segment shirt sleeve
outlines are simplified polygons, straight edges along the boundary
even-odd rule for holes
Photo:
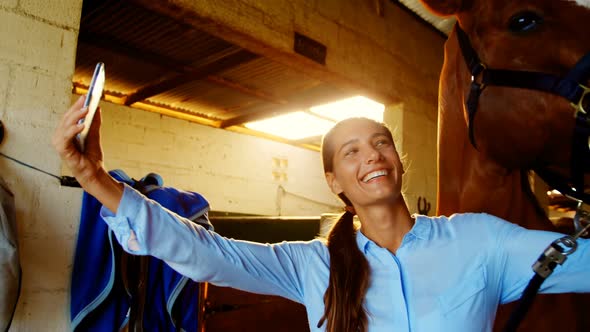
[[[302,284],[310,254],[314,254],[320,241],[300,242],[285,242],[274,244],[261,244],[253,242],[229,239],[177,215],[161,206],[156,202],[147,198],[129,186],[125,185],[124,193],[116,215],[103,206],[101,216],[109,226],[125,251],[137,255],[150,255],[164,261],[178,272],[198,282],[208,282],[221,286],[227,286],[255,293],[282,296],[301,303],[304,297]]]
[[[526,229],[520,226],[494,217],[497,228],[497,236],[498,259],[501,288],[501,303],[507,303],[519,299],[534,274],[532,266],[549,245],[555,240],[564,236],[564,234],[553,232]],[[588,239],[578,239],[578,246],[576,251],[567,257],[563,265],[558,265],[553,273],[542,283],[539,293],[551,293],[590,292],[590,243]]]

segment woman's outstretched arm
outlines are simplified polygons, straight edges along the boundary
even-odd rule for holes
[[[273,244],[264,244],[246,241],[228,239],[164,208],[157,202],[149,199],[125,184],[124,194],[119,207],[119,211],[115,214],[103,208],[100,215],[108,225],[125,251],[137,255],[148,255],[161,259],[178,272],[196,281],[212,283],[221,286],[227,286],[255,293],[277,295],[299,302],[303,301],[305,287],[309,265],[314,265],[328,271],[327,251],[319,241],[303,242],[285,242]]]
[[[495,251],[496,268],[502,287],[500,303],[511,302],[521,297],[523,291],[535,273],[532,266],[552,242],[564,236],[564,234],[552,232],[526,229],[511,223],[495,221],[500,226],[496,230],[498,240]],[[590,239],[578,239],[578,246],[576,251],[566,259],[563,265],[558,265],[553,272],[542,284],[539,293],[583,293],[590,292]],[[490,221],[499,219],[490,216]]]
[[[74,143],[75,136],[84,128],[76,123],[85,116],[87,111],[83,107],[84,97],[80,97],[64,115],[55,132],[53,139],[53,144],[61,158],[85,191],[99,200],[104,206],[101,214],[125,250],[133,254],[142,255],[150,255],[163,260],[180,273],[197,281],[207,281],[220,285],[229,286],[256,293],[279,295],[299,302],[303,300],[303,285],[307,268],[313,258],[319,258],[322,247],[316,240],[314,244],[300,242],[276,244],[272,245],[227,239],[175,214],[126,185],[117,181],[108,174],[103,165],[103,155],[100,143],[100,128],[101,122],[100,109],[96,113],[86,141],[85,153],[81,153]]]

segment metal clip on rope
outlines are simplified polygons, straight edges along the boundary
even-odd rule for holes
[[[549,245],[534,264],[532,266],[535,273],[545,279],[550,275],[558,264],[562,265],[570,254],[574,252],[577,248],[577,241],[571,236],[565,236],[556,240]]]

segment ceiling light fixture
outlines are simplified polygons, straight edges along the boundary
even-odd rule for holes
[[[366,117],[381,122],[383,121],[384,105],[362,96],[357,96],[326,104],[310,107],[309,112],[301,111],[293,112],[262,120],[243,124],[246,128],[290,140],[299,140],[311,137],[323,136],[335,123],[344,119],[354,117]]]
[[[323,117],[338,121],[348,118],[355,117],[366,117],[381,122],[383,121],[384,105],[362,96],[353,97],[326,104],[312,107],[310,108],[310,112],[317,114]]]
[[[256,130],[264,133],[292,140],[297,140],[308,137],[322,135],[330,129],[334,123],[330,121],[317,117],[302,111],[298,111],[255,122],[246,123],[245,126],[250,129]]]

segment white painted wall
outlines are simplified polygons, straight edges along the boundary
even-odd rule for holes
[[[341,204],[329,190],[324,178],[320,157],[318,152],[239,133],[231,132],[102,101],[103,126],[101,132],[105,155],[105,164],[108,169],[121,169],[131,176],[137,179],[151,172],[159,173],[164,179],[165,185],[201,193],[209,200],[213,210],[251,214],[274,215],[318,215],[322,213],[336,211]],[[273,177],[272,171],[286,173],[286,181],[276,181]],[[273,159],[283,160],[283,166],[277,166]]]
[[[384,115],[384,122],[388,124],[393,131],[397,149],[401,157],[405,172],[403,179],[402,192],[411,213],[418,213],[418,202],[421,197],[421,208],[425,208],[427,203],[431,205],[427,215],[434,215],[436,211],[437,165],[437,114],[432,112],[428,104],[418,99],[409,96],[404,103],[393,104],[388,106]]]

